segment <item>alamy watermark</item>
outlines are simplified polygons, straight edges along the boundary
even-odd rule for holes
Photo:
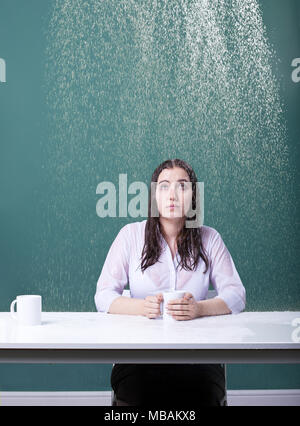
[[[148,218],[148,207],[149,191],[146,183],[139,181],[132,182],[128,187],[127,174],[119,174],[118,189],[113,182],[107,181],[100,182],[96,189],[96,194],[101,196],[96,205],[96,213],[100,218],[109,217],[130,217],[134,218],[141,217]],[[198,227],[204,223],[204,182],[195,182],[194,197],[192,204],[192,182],[185,182],[183,187],[181,182],[176,189],[178,198],[182,200],[186,196],[183,194],[190,194],[187,211],[185,211],[186,222],[185,226],[188,228]],[[157,205],[157,182],[151,182],[151,217],[159,217],[159,211]],[[170,213],[170,217],[174,217],[175,208]],[[128,199],[130,195],[134,196],[129,201]],[[118,201],[118,212],[117,209],[117,199]],[[165,197],[165,201],[168,199]]]
[[[291,63],[291,66],[295,68],[294,69],[291,74],[291,78],[294,83],[296,83],[300,82],[300,58],[294,58]]]
[[[292,324],[291,322],[292,327],[296,327],[293,331],[291,335],[292,341],[296,343],[300,343],[300,317],[299,317],[292,319]]]
[[[0,58],[0,83],[6,83],[6,63],[4,59]]]

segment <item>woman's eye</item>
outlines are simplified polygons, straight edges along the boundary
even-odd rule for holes
[[[180,183],[180,189],[184,191],[189,188],[188,187],[185,183],[184,183]]]

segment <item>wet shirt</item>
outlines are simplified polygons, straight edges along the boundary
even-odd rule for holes
[[[112,244],[109,250],[97,283],[95,298],[96,307],[98,311],[107,313],[111,304],[116,298],[121,296],[125,287],[129,283],[131,297],[143,299],[147,296],[174,289],[179,290],[184,290],[191,293],[198,302],[207,298],[210,283],[216,291],[216,296],[224,301],[233,314],[241,312],[245,307],[245,290],[231,256],[220,235],[214,228],[202,225],[202,243],[209,260],[208,271],[204,273],[206,266],[204,261],[200,257],[197,269],[193,271],[182,269],[179,265],[181,255],[177,252],[173,260],[171,251],[165,239],[162,236],[162,252],[158,261],[143,272],[140,266],[145,237],[145,228],[147,220],[131,223],[122,227]]]

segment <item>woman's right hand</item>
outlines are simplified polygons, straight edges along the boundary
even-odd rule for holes
[[[160,304],[163,300],[163,295],[164,294],[160,293],[159,294],[147,296],[144,300],[144,316],[145,316],[151,319],[159,317],[161,313],[160,310]]]

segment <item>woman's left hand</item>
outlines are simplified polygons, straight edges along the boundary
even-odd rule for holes
[[[193,295],[190,293],[186,292],[183,298],[169,301],[167,307],[167,312],[172,315],[173,318],[177,320],[190,320],[199,317],[199,306]]]

